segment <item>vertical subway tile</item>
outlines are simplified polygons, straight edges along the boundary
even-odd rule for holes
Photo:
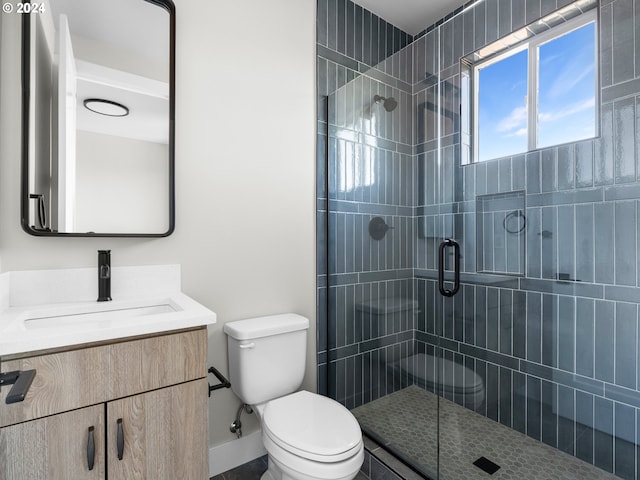
[[[512,414],[512,428],[521,433],[526,434],[526,410],[527,392],[526,375],[516,371],[513,371],[512,378],[513,403]]]
[[[346,24],[346,0],[338,0],[336,5],[337,9],[337,26],[336,31],[337,35],[336,50],[344,55],[346,52],[346,31],[347,33]]]
[[[557,309],[558,299],[557,295],[545,294],[542,297],[542,363],[551,367],[557,367],[558,363],[558,311]]]
[[[612,246],[615,245],[614,212],[614,207],[613,203],[599,203],[594,205],[594,225],[598,225],[595,231],[595,247],[594,251],[597,252],[595,259],[595,281],[599,283],[606,283],[610,284],[614,283],[614,268],[615,264],[614,257],[614,252]]]
[[[576,389],[575,397],[576,419],[576,447],[575,452],[577,457],[589,463],[593,463],[594,433],[594,396]]]
[[[499,367],[499,406],[498,417],[500,423],[508,427],[512,427],[512,400],[513,396],[512,385],[512,369]]]
[[[596,301],[595,310],[595,378],[601,380],[612,383],[614,382],[614,364],[615,360],[614,353],[615,329],[614,303],[606,301]]]
[[[599,54],[601,87],[609,86],[613,84],[613,8],[610,2],[600,8],[600,56]]]
[[[464,266],[463,270],[466,272],[472,273],[476,272],[476,255],[475,236],[476,224],[475,226],[476,217],[474,213],[464,214],[464,230],[465,234],[463,247],[464,251]]]
[[[475,293],[476,286],[470,285],[463,285],[464,307],[463,313],[464,323],[464,342],[473,345],[475,342],[475,314],[476,310]]]
[[[571,455],[575,454],[574,446],[575,444],[575,389],[559,385],[557,394],[557,419],[558,423],[557,440],[557,448]]]
[[[593,162],[594,158],[593,147],[594,143],[593,140],[587,140],[575,144],[575,185],[577,188],[584,187],[589,187],[593,186]]]
[[[486,193],[492,194],[498,192],[498,184],[499,176],[498,161],[492,161],[486,162],[487,168],[487,175],[486,179],[487,191]]]
[[[511,33],[512,29],[511,15],[512,13],[512,0],[498,0],[498,36],[499,38]]]
[[[499,317],[499,352],[510,355],[512,354],[513,311],[512,307],[513,303],[513,291],[508,289],[499,289],[499,302],[500,306]]]
[[[486,368],[487,373],[486,384],[486,399],[487,417],[497,422],[499,415],[499,381],[498,366],[493,364],[487,363]]]
[[[462,15],[458,15],[449,21],[453,23],[453,62],[454,64],[459,61],[460,57],[464,56],[463,51],[463,19]]]
[[[524,155],[520,155],[512,157],[512,190],[524,190],[526,187],[526,164]]]
[[[614,472],[616,476],[626,479],[636,479],[635,464],[635,460],[636,418],[636,409],[630,406],[616,403],[614,412],[615,420],[615,459]]]
[[[379,60],[378,42],[379,26],[379,22],[380,20],[378,16],[372,13],[370,23],[370,62],[372,62],[368,65],[375,66],[378,64]]]
[[[474,19],[474,46],[476,50],[482,47],[486,44],[486,11],[484,2],[480,2],[473,7]]]
[[[487,287],[483,286],[476,286],[476,305],[475,344],[479,347],[484,348],[487,344]]]
[[[575,205],[575,237],[576,279],[585,282],[592,282],[594,278],[594,264],[595,260],[594,243],[594,208],[592,204]]]
[[[498,20],[499,16],[498,9],[498,0],[486,0],[484,4],[486,9],[486,28],[485,37],[486,43],[492,42],[498,39]]]
[[[636,31],[635,40],[635,56],[636,78],[640,76],[640,35],[637,34],[638,31],[640,31],[640,10],[635,3],[634,28],[635,33]]]
[[[463,22],[463,52],[465,56],[475,50],[474,41],[474,9],[468,9],[462,14]]]
[[[364,15],[363,8],[359,5],[356,4],[354,8],[354,59],[359,61],[363,61],[363,48],[364,28],[363,21]]]
[[[613,472],[613,402],[609,400],[599,397],[595,397],[594,408],[594,464],[598,467],[609,472]]]
[[[355,58],[355,4],[350,1],[346,1],[346,20],[345,24],[346,28],[345,34],[346,38],[346,45],[345,52],[347,56],[351,58]]]
[[[558,175],[557,168],[557,148],[542,150],[541,157],[541,192],[552,192],[557,190]]]
[[[558,147],[557,169],[558,183],[558,190],[566,190],[574,188],[574,181],[575,177],[574,172],[575,171],[574,164],[574,144],[569,144]]]
[[[511,184],[512,176],[511,159],[509,158],[498,160],[498,167],[499,183],[498,192],[507,192],[512,190]]]
[[[600,116],[601,120],[601,133],[600,138],[596,140],[596,148],[594,162],[594,185],[604,185],[613,183],[614,171],[613,146],[613,104],[604,104],[601,108]]]
[[[557,433],[558,429],[557,422],[557,384],[542,380],[541,399],[542,427],[542,442],[553,447],[557,447]]]
[[[542,428],[541,423],[542,419],[541,398],[541,380],[531,376],[527,376],[527,430],[526,434],[530,437],[541,441]]]
[[[557,238],[558,234],[557,227],[557,207],[545,207],[541,209],[541,230],[540,234],[541,240],[541,258],[542,278],[553,279],[557,279]]]
[[[526,326],[526,317],[527,311],[526,292],[515,290],[513,292],[513,349],[512,354],[517,357],[522,358],[526,358],[526,335],[527,331]]]
[[[615,283],[618,285],[624,285],[635,286],[636,282],[636,241],[635,237],[636,233],[636,201],[621,201],[615,203]]]
[[[486,312],[487,340],[486,348],[493,351],[499,351],[499,290],[496,288],[487,288],[487,308]]]
[[[328,0],[318,0],[317,5],[317,11],[316,18],[317,28],[316,33],[317,43],[327,47],[328,25]]]
[[[559,296],[558,299],[558,368],[570,372],[575,372],[575,367],[576,330],[575,305],[575,297]]]
[[[622,386],[635,390],[636,388],[637,344],[636,340],[638,332],[637,304],[617,302],[615,310],[615,383]]]
[[[614,102],[613,109],[614,149],[615,183],[623,183],[634,182],[636,178],[635,151],[635,130],[634,126],[635,114],[635,98],[628,98]]]
[[[637,180],[640,180],[640,95],[635,98],[635,110],[636,114],[635,119],[635,159]],[[640,27],[640,8],[637,8],[636,10],[638,18],[639,25]],[[638,35],[638,40],[640,43],[640,35]],[[638,69],[640,69],[640,63],[639,61]],[[640,54],[640,46],[638,51]]]
[[[557,270],[559,277],[563,275],[569,278],[575,278],[575,231],[575,220],[574,205],[568,206],[559,206],[557,209],[557,223],[558,227],[557,248]]]
[[[526,264],[528,277],[537,278],[541,278],[542,274],[542,268],[541,257],[543,236],[542,235],[542,213],[540,208],[528,208],[526,212],[527,222],[526,236],[527,248],[527,259]]]
[[[526,155],[526,166],[527,188],[527,194],[537,193],[541,193],[541,184],[540,161],[540,152],[531,152]]]
[[[576,298],[576,340],[575,344],[576,352],[576,373],[588,377],[594,377],[594,360],[595,322],[594,315],[595,303],[593,299],[581,298]]]
[[[338,27],[337,0],[327,0],[327,39],[326,46],[330,49],[336,51],[337,49],[337,34]]]
[[[511,15],[512,29],[515,30],[522,27],[526,25],[526,2],[521,0],[513,0],[511,3]]]
[[[634,0],[619,0],[612,2],[613,10],[613,83],[616,84],[634,78],[635,74],[633,56],[634,58],[634,18],[633,14],[634,4]]]
[[[542,359],[542,313],[541,294],[536,292],[527,292],[527,359],[532,362],[541,363]]]
[[[540,18],[540,11],[541,7],[540,0],[526,0],[526,11],[525,15],[526,15],[525,23],[528,24],[532,23]]]
[[[541,16],[544,16],[552,12],[556,9],[556,0],[541,0]]]
[[[362,47],[363,51],[362,58],[362,62],[370,66],[372,65],[372,56],[371,52],[372,38],[371,25],[372,19],[372,15],[370,11],[363,9],[363,28]]]

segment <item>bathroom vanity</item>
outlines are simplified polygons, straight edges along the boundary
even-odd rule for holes
[[[20,293],[8,294],[18,305],[11,305],[0,312],[0,374],[15,372],[34,376],[22,399],[10,398],[14,385],[1,385],[0,390],[0,479],[38,479],[204,479],[208,478],[208,390],[206,362],[207,354],[207,325],[215,322],[215,314],[183,294],[175,291],[175,287],[158,287],[159,295],[153,302],[148,295],[100,304],[93,302],[48,303],[21,307]],[[158,274],[163,267],[141,267]],[[120,275],[126,277],[131,273],[121,269]],[[0,277],[0,298],[4,280]],[[117,287],[113,298],[118,298]]]

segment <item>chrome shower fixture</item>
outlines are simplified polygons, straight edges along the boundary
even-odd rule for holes
[[[398,103],[393,97],[390,97],[386,98],[379,95],[375,95],[374,98],[374,102],[377,104],[382,104],[386,111],[388,112],[392,112],[397,107]]]

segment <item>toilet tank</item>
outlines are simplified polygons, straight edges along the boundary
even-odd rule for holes
[[[309,319],[296,314],[281,314],[228,322],[224,326],[224,331],[227,335],[229,370],[229,378],[232,390],[245,403],[254,405],[289,394],[297,390],[301,384],[304,376],[306,357],[307,331],[309,327]]]

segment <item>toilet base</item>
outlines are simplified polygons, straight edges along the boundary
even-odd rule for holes
[[[272,459],[271,454],[268,457],[268,470],[264,472],[260,479],[261,480],[319,480],[329,478],[323,475],[320,477],[312,475],[308,475],[298,471],[293,470],[282,465]],[[331,480],[351,480],[355,478],[359,470],[351,474],[350,472],[347,476],[340,476],[339,478],[331,477]],[[354,460],[362,464],[363,456],[364,458],[363,452],[360,452]]]

